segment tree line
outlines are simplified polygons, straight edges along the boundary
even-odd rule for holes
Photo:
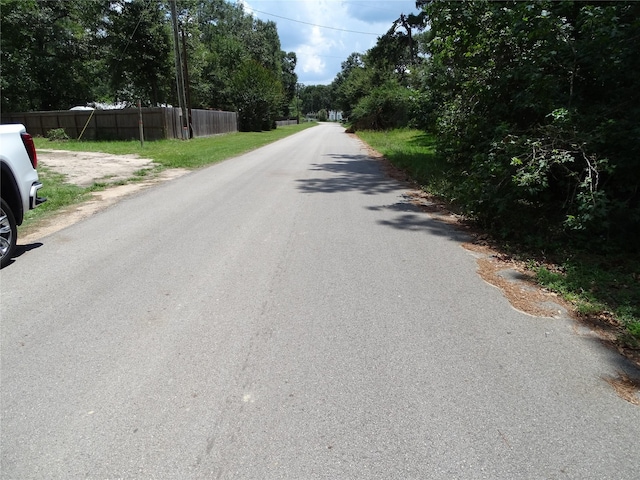
[[[0,0],[1,24],[1,107],[3,111],[58,110],[92,102],[134,104],[139,100],[146,106],[176,104],[177,97],[170,0]],[[261,21],[246,13],[241,4],[232,4],[222,0],[176,0],[177,20],[179,28],[179,51],[187,63],[189,105],[193,108],[237,110],[242,130],[270,129],[277,117],[287,116],[296,90],[296,53],[282,51],[275,23]]]
[[[369,52],[351,54],[329,88],[332,107],[342,110],[357,129],[385,129],[412,126],[435,136],[438,155],[446,167],[438,192],[459,206],[464,213],[505,238],[516,238],[544,249],[570,241],[602,251],[614,248],[640,250],[640,54],[640,2],[554,1],[465,1],[417,0],[418,14],[401,16]]]

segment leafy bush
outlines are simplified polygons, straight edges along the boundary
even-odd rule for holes
[[[55,128],[57,129],[52,129],[47,132],[47,138],[51,141],[66,141],[70,139],[70,137],[68,136],[63,128]]]
[[[373,89],[370,94],[361,99],[357,104],[352,113],[350,119],[357,129],[365,129],[382,130],[407,126],[409,119],[409,114],[411,107],[411,91],[407,88],[400,85],[394,82],[389,82],[381,86]]]
[[[282,85],[275,75],[255,61],[249,60],[242,65],[233,78],[234,96],[234,103],[238,111],[240,131],[265,131],[272,130],[275,126],[275,120],[278,115],[284,96]]]
[[[421,2],[430,21],[430,35],[423,40],[428,59],[422,68],[423,94],[435,111],[433,124],[438,135],[438,152],[447,162],[452,190],[449,195],[470,215],[503,236],[515,237],[543,245],[571,240],[599,250],[615,247],[638,249],[637,237],[640,233],[640,149],[638,119],[640,115],[640,70],[636,42],[640,32],[640,3],[617,2],[594,4],[575,2]]]

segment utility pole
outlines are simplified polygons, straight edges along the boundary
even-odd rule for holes
[[[300,89],[300,83],[296,83],[296,102],[297,120],[297,124],[300,124],[300,116],[301,118],[300,111],[300,97],[299,93]]]
[[[139,134],[140,138],[141,148],[144,148],[144,130],[143,125],[142,106],[140,98],[137,103],[138,107],[139,115]]]
[[[186,100],[184,74],[182,63],[178,30],[178,24],[176,4],[176,0],[171,0],[170,2],[174,41],[174,47],[176,70],[176,81],[178,100],[178,104],[181,111],[181,119],[182,139],[188,139],[189,137],[188,117],[186,107]]]
[[[193,138],[192,125],[191,96],[190,89],[190,85],[188,63],[187,51],[186,44],[186,34],[184,28],[181,31],[182,47],[184,66],[184,78],[185,92],[186,108],[188,116],[187,124],[189,129],[188,132],[189,138]]]

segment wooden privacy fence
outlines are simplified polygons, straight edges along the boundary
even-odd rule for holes
[[[215,111],[196,109],[191,110],[193,137],[201,137],[225,133],[238,132],[237,112]],[[174,124],[180,125],[178,116],[174,122]],[[176,138],[181,138],[176,131]]]
[[[284,126],[298,124],[298,120],[296,119],[285,119],[281,120],[277,120],[276,122],[276,126],[281,127],[279,126]]]
[[[122,140],[139,139],[139,110],[134,108],[114,110],[79,110],[15,113],[2,113],[1,120],[2,124],[17,123],[24,124],[30,135],[46,137],[50,130],[62,128],[69,137],[76,139],[82,134],[82,139],[93,140]],[[182,132],[179,109],[170,107],[142,108],[143,131],[145,140],[172,139],[182,139]],[[194,138],[238,131],[237,124],[237,114],[232,112],[193,109],[192,114],[192,130]]]

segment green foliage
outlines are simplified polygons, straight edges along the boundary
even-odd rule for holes
[[[295,52],[289,52],[284,55],[282,59],[282,82],[284,93],[283,104],[281,110],[281,114],[288,117],[291,113],[289,106],[295,98],[297,93],[297,74],[295,74],[295,69],[297,62],[297,57]]]
[[[640,341],[640,262],[637,256],[625,256],[611,255],[605,256],[589,255],[573,256],[563,264],[558,271],[552,271],[545,266],[535,266],[534,270],[539,283],[549,289],[560,294],[566,299],[576,305],[578,312],[586,316],[592,315],[613,314],[620,323],[623,330],[622,339],[625,343],[638,346]]]
[[[365,130],[358,131],[357,135],[375,150],[379,152],[395,166],[408,173],[413,180],[417,182],[428,192],[437,195],[442,195],[448,191],[450,187],[444,174],[446,166],[440,157],[436,155],[436,141],[434,137],[420,130],[407,128],[383,131]]]
[[[177,104],[173,39],[169,0],[0,0],[1,12],[0,21],[2,110],[7,112],[64,109],[97,101],[135,103],[139,98],[144,105]],[[234,90],[233,78],[239,67],[252,59],[271,73],[273,81],[284,88],[284,94],[278,107],[279,115],[287,115],[289,103],[294,98],[297,82],[295,53],[282,51],[275,23],[262,21],[245,12],[241,3],[231,3],[224,0],[177,0],[179,40],[178,50],[188,66],[190,103],[193,108],[233,109],[237,96]]]
[[[295,53],[282,51],[275,23],[265,22],[245,13],[241,3],[232,3],[221,0],[182,0],[179,4],[180,9],[181,28],[185,30],[190,79],[191,103],[194,108],[213,108],[231,110],[235,108],[240,92],[236,91],[235,77],[240,67],[251,60],[271,73],[274,82],[281,85],[283,92],[276,116],[288,116],[289,104],[294,97],[297,83],[295,68],[297,61]]]
[[[420,1],[431,29],[421,39],[420,49],[429,59],[414,72],[423,95],[418,107],[433,118],[424,124],[433,126],[438,135],[438,152],[449,164],[448,173],[453,188],[449,195],[471,216],[503,236],[547,246],[570,240],[595,249],[618,247],[639,248],[636,239],[640,231],[640,129],[637,119],[640,114],[640,64],[637,53],[637,39],[640,34],[640,4],[623,2],[599,3],[571,2]]]
[[[249,60],[240,67],[233,78],[234,102],[239,118],[239,126],[241,131],[255,131],[270,130],[275,127],[275,121],[278,115],[283,101],[284,95],[282,86],[273,73],[253,60]]]
[[[301,100],[301,110],[303,114],[312,113],[317,113],[322,109],[327,110],[331,110],[333,105],[332,97],[333,95],[332,87],[325,85],[312,85],[310,86],[302,86],[299,92],[300,102]]]
[[[352,53],[345,62],[341,64],[341,70],[336,77],[331,86],[335,94],[335,102],[338,109],[342,110],[345,117],[350,117],[353,108],[361,98],[367,94],[370,86],[369,73],[366,69],[362,55],[357,53]]]
[[[322,109],[318,111],[317,116],[317,120],[322,122],[326,122],[328,118],[328,115],[326,110],[324,109]]]
[[[70,137],[68,136],[63,128],[55,128],[57,129],[52,129],[47,132],[47,137],[49,141],[66,141],[70,139]]]
[[[172,50],[170,26],[166,21],[167,13],[161,3],[142,0],[112,0],[105,24],[105,35],[104,42],[107,47],[107,63],[113,100],[133,104],[141,98],[145,105],[152,106],[169,103],[172,82],[174,78],[172,56]]]
[[[384,129],[404,127],[410,124],[414,126],[428,124],[429,99],[416,88],[417,83],[412,72],[422,61],[417,52],[417,43],[413,33],[413,28],[422,28],[421,17],[412,15],[408,16],[401,15],[385,35],[379,38],[375,46],[364,55],[354,53],[342,65],[342,69],[332,84],[336,99],[335,103],[356,129]]]
[[[1,0],[0,7],[0,42],[2,73],[0,84],[2,93],[1,104],[2,111],[16,111],[66,109],[93,99],[102,91],[106,76],[101,59],[101,48],[97,41],[98,19],[105,13],[108,2],[88,0],[63,1],[49,0]]]
[[[374,88],[368,95],[360,99],[354,109],[349,119],[357,129],[364,129],[383,130],[387,129],[407,126],[409,119],[410,106],[412,93],[410,90],[392,81],[390,81],[379,87]]]

